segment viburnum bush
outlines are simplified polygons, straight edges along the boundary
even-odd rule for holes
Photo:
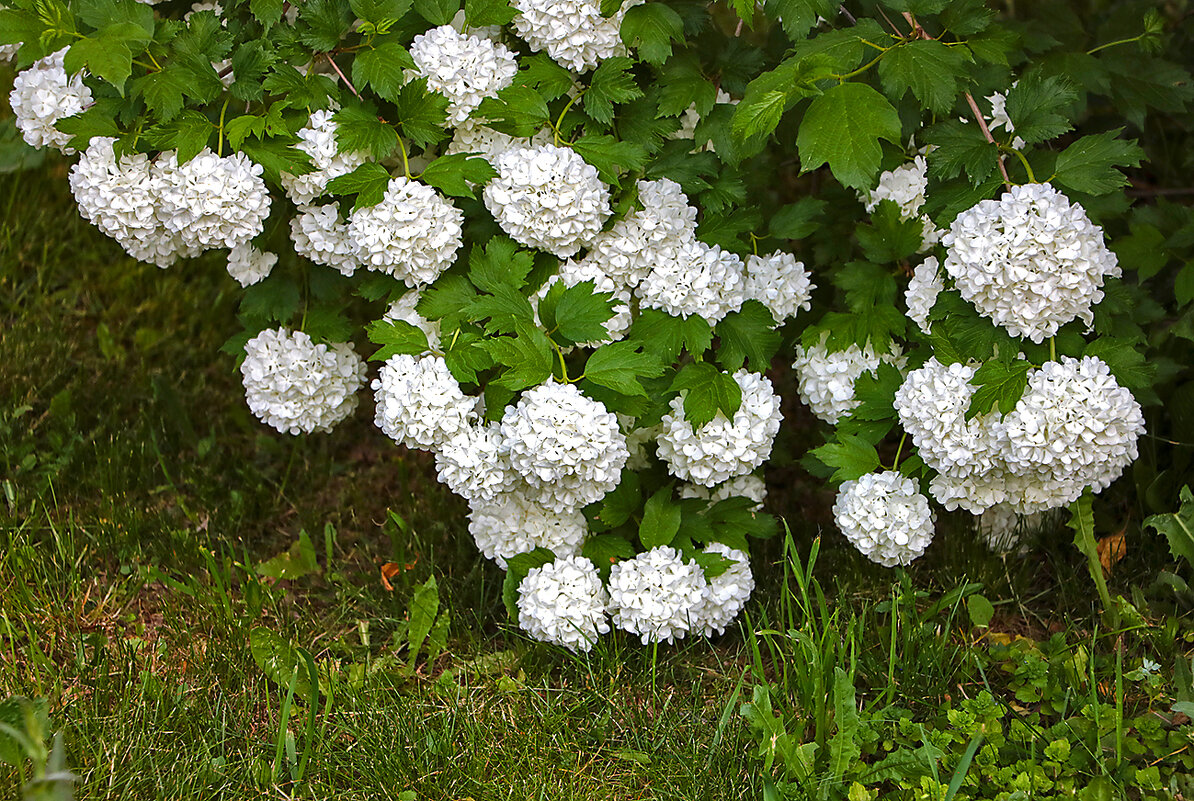
[[[1145,331],[1132,317],[1144,290],[1129,282],[1102,226],[1125,215],[1125,175],[1145,154],[1121,128],[1142,125],[1147,110],[1181,111],[1192,97],[1189,73],[1156,55],[1168,24],[1160,12],[1135,2],[1106,13],[1107,30],[1088,30],[1058,2],[1053,30],[997,14],[980,0],[733,0],[729,5],[673,0],[274,0],[145,4],[132,0],[10,0],[0,16],[0,55],[17,59],[11,106],[24,141],[73,158],[69,181],[81,214],[135,258],[167,269],[208,250],[226,251],[229,276],[244,288],[239,333],[231,339],[252,413],[283,434],[329,432],[371,387],[377,427],[398,444],[433,452],[439,479],[470,503],[469,530],[482,554],[507,570],[506,608],[530,636],[585,651],[613,626],[652,642],[723,632],[751,595],[750,541],[775,533],[761,476],[782,424],[781,399],[766,373],[776,358],[794,364],[800,398],[826,423],[827,442],[804,457],[810,471],[841,487],[833,512],[843,535],[876,563],[902,566],[925,552],[940,508],[983,515],[983,536],[1005,548],[1022,517],[1072,505],[1078,544],[1094,558],[1091,494],[1109,487],[1136,458],[1158,367],[1176,375],[1172,362],[1145,363]],[[1079,135],[1073,125],[1108,104],[1125,109],[1126,119]],[[379,348],[363,360],[363,333]]]

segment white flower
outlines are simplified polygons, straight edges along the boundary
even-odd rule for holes
[[[269,275],[278,260],[277,254],[270,252],[263,252],[250,244],[246,243],[231,249],[228,260],[227,269],[229,273],[243,288],[258,283]]]
[[[517,602],[519,626],[536,640],[562,645],[573,651],[589,651],[599,635],[608,633],[610,628],[605,609],[609,597],[592,562],[580,555],[562,558],[541,567],[532,568],[519,585]]]
[[[440,481],[471,503],[492,503],[498,495],[511,490],[518,478],[511,470],[508,458],[503,452],[500,430],[496,422],[483,425],[469,425],[443,441],[435,455],[437,473]]]
[[[1083,209],[1047,184],[1030,184],[1014,187],[998,201],[986,200],[957,216],[943,242],[949,250],[944,266],[962,295],[982,313],[1017,337],[1027,337],[1037,344],[1054,335],[1061,326],[1079,317],[1089,326],[1093,320],[1091,306],[1101,300],[1104,277],[1121,275],[1115,254],[1105,246],[1102,229],[1091,222]]]
[[[993,132],[1002,127],[1009,133],[1014,133],[1015,127],[1006,110],[1006,94],[996,92],[985,98],[991,105],[992,111],[989,121],[988,130]],[[1027,145],[1021,137],[1015,135],[1011,144],[1013,148],[1019,150]],[[1018,80],[1012,84],[1012,89],[1018,85]]]
[[[635,418],[626,415],[618,414],[618,418],[626,434],[627,445],[630,455],[625,468],[634,471],[640,471],[646,469],[650,463],[648,445],[655,442],[661,429],[659,425],[642,428],[635,427]]]
[[[596,169],[573,150],[552,145],[541,145],[507,150],[496,158],[494,166],[499,175],[488,183],[483,192],[485,205],[505,232],[520,243],[547,251],[562,258],[570,256],[594,240],[610,213],[609,190],[599,179]]]
[[[684,415],[684,396],[678,396],[670,402],[671,412],[662,418],[662,430],[658,437],[658,457],[667,463],[671,474],[687,481],[709,487],[752,472],[768,458],[782,419],[779,396],[775,393],[768,378],[742,369],[732,375],[742,391],[742,403],[730,421],[720,410],[711,421],[696,430]]]
[[[357,392],[365,380],[365,365],[348,343],[316,344],[303,332],[281,328],[264,330],[246,344],[241,370],[249,409],[260,419],[281,432],[291,434],[325,432],[350,415],[357,405]]]
[[[486,97],[496,97],[498,91],[511,85],[518,68],[514,55],[503,45],[481,37],[462,34],[451,25],[443,25],[416,36],[408,49],[417,67],[417,73],[427,79],[428,88],[448,98],[448,122],[454,125],[464,122]]]
[[[320,110],[312,113],[306,125],[296,133],[301,141],[295,146],[311,157],[315,170],[301,175],[282,173],[280,177],[288,197],[298,206],[309,205],[326,191],[327,184],[333,179],[351,172],[368,160],[368,154],[363,152],[339,153],[335,134],[338,126],[331,110]]]
[[[1006,441],[1006,459],[1009,471],[1025,480],[1025,494],[1015,499],[1016,510],[1026,513],[1065,505],[1077,499],[1088,486],[1096,493],[1108,487],[1138,457],[1137,441],[1145,429],[1141,408],[1130,392],[1118,384],[1107,365],[1096,357],[1088,356],[1078,360],[1066,356],[1029,373],[1027,389],[1011,413],[1004,418],[1002,428]]]
[[[376,404],[376,424],[386,435],[410,448],[435,449],[473,423],[476,416],[476,399],[465,395],[441,356],[429,355],[419,357],[399,355],[390,358],[380,370],[379,378],[372,382]]]
[[[578,509],[601,498],[619,484],[622,469],[629,457],[626,439],[619,429],[617,418],[599,402],[584,396],[574,385],[549,382],[524,393],[517,404],[507,409],[501,421],[502,448],[508,455],[513,468],[538,494],[539,499],[546,507],[559,511]]]
[[[221,4],[217,2],[197,2],[192,5],[190,10],[184,14],[183,21],[189,21],[194,14],[206,11],[214,12],[218,18],[223,14],[223,8]],[[226,20],[221,20],[222,24],[226,27]]]
[[[357,208],[352,212],[348,225],[348,235],[355,247],[355,258],[370,268],[394,275],[412,286],[431,283],[452,264],[462,241],[463,214],[455,205],[439,196],[432,187],[401,177],[392,178],[381,202],[373,206]]]
[[[799,311],[811,309],[811,292],[816,288],[802,262],[798,262],[793,255],[777,251],[765,257],[751,255],[746,262],[745,299],[758,301],[768,308],[777,322],[782,324],[786,319],[796,317]]]
[[[738,616],[751,596],[755,585],[747,554],[740,550],[733,549],[721,543],[714,542],[706,546],[704,553],[720,555],[733,563],[726,571],[708,582],[701,600],[692,614],[691,627],[694,632],[700,632],[709,637],[722,634],[727,626]]]
[[[680,486],[680,494],[682,498],[697,498],[708,500],[714,504],[727,499],[737,497],[743,497],[755,502],[754,510],[758,511],[762,509],[767,496],[766,484],[762,478],[752,473],[732,478],[712,488],[694,484],[685,484]]]
[[[84,84],[82,75],[67,76],[63,62],[68,48],[64,48],[35,62],[15,77],[9,99],[16,123],[26,143],[35,148],[53,147],[67,154],[75,153],[67,145],[72,137],[54,127],[58,121],[82,112],[93,104],[93,97],[90,89]]]
[[[902,165],[894,170],[885,171],[880,176],[876,188],[865,193],[863,197],[867,213],[873,213],[881,201],[886,200],[894,202],[900,209],[902,219],[907,220],[917,215],[924,203],[928,183],[927,172],[927,162],[924,156],[918,154],[912,162]]]
[[[526,147],[550,144],[553,136],[549,130],[541,130],[529,139],[518,139],[492,129],[477,121],[470,119],[457,126],[451,140],[445,149],[445,154],[473,153],[478,154],[492,165],[496,163],[498,156],[509,150]]]
[[[536,51],[545,50],[557,62],[575,72],[583,72],[596,66],[604,59],[627,54],[619,33],[626,9],[645,0],[628,0],[609,18],[602,17],[599,0],[514,0],[513,5],[520,13],[513,21],[515,32]]]
[[[928,334],[932,332],[929,316],[939,294],[944,288],[944,279],[941,273],[938,259],[931,255],[915,268],[905,293],[905,299],[907,307],[907,316],[914,321],[923,333]]]
[[[659,259],[637,287],[636,292],[643,307],[659,309],[677,317],[701,316],[714,326],[729,313],[740,310],[745,298],[745,270],[740,257],[717,246],[709,246],[694,239],[674,248],[658,253]]]
[[[670,643],[688,634],[704,601],[707,583],[700,568],[694,560],[685,561],[677,550],[664,545],[639,554],[635,558],[615,563],[611,569],[608,585],[610,599],[608,608],[615,626],[624,631],[639,635],[644,644],[664,641]]]
[[[341,217],[339,207],[335,202],[322,206],[299,206],[298,213],[291,220],[291,238],[297,254],[319,264],[331,267],[348,276],[353,275],[359,263],[355,255],[355,246],[349,237],[347,225]]]
[[[670,134],[667,138],[676,140],[683,139],[694,139],[697,126],[700,122],[701,117],[694,102],[683,112],[680,118],[680,128]],[[716,94],[714,105],[722,104],[737,105],[738,101],[722,89],[718,88]],[[696,151],[716,152],[712,141],[708,141]]]
[[[905,359],[901,356],[898,346],[892,343],[893,352],[877,354],[869,342],[864,349],[853,343],[843,350],[829,352],[827,346],[828,333],[815,345],[806,349],[802,344],[796,346],[796,359],[793,366],[797,372],[799,395],[817,417],[833,426],[860,404],[855,395],[855,382],[865,373],[874,373],[883,362],[890,363],[902,368]]]
[[[204,250],[220,247],[233,248],[261,234],[270,209],[270,195],[262,176],[263,168],[241,153],[221,157],[205,149],[187,163],[179,165],[176,151],[165,152],[157,161],[161,184],[157,214],[166,229],[179,237],[184,246]]]
[[[386,320],[398,320],[406,322],[420,329],[427,336],[429,348],[436,351],[440,348],[440,323],[436,321],[429,321],[418,312],[416,307],[421,298],[421,291],[411,289],[391,304],[385,315]]]
[[[516,485],[511,490],[497,495],[490,501],[478,501],[471,504],[469,531],[482,554],[496,561],[504,570],[508,558],[542,547],[550,550],[558,557],[565,557],[579,554],[588,532],[585,516],[579,510],[555,511],[540,504],[526,492],[526,485]]]
[[[892,470],[864,475],[857,480],[847,481],[841,485],[833,510],[837,525],[855,547],[871,560],[888,567],[906,565],[923,554],[933,535],[934,517],[927,499],[917,491],[915,482]]]

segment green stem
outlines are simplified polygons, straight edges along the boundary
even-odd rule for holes
[[[896,454],[891,467],[893,471],[897,470],[901,453],[907,437],[906,431],[902,436],[897,448]]]
[[[564,356],[562,349],[553,341],[549,339],[558,357],[561,369],[562,379],[565,383],[574,383],[569,379]]]
[[[404,173],[407,179],[411,178],[409,167],[408,153],[400,133],[398,137],[398,142],[401,152],[403,163],[403,167]]]
[[[869,62],[861,67],[848,73],[839,75],[836,74],[832,76],[842,82],[847,79],[862,73],[868,70],[884,57],[886,53],[898,46],[898,44],[882,52]]]
[[[560,128],[563,118],[575,103],[579,99],[584,95],[584,91],[580,91],[573,97],[568,102],[559,115],[556,121],[553,125],[553,136],[555,145],[559,147],[561,138],[560,132]]]
[[[231,94],[226,99],[221,110],[218,131],[217,156],[222,156],[222,150],[224,138],[225,117],[227,109],[231,99]]]
[[[1148,35],[1147,33],[1143,33],[1134,37],[1112,41],[1096,47],[1087,51],[1087,55],[1092,55],[1104,49],[1124,44],[1128,44],[1136,42]]]
[[[1050,361],[1056,361],[1057,357],[1055,337],[1050,337]]]
[[[1026,158],[1018,149],[1008,147],[1007,149],[1017,157],[1026,171],[1030,183],[1037,183],[1034,173]]]

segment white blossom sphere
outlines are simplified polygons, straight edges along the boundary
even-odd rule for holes
[[[511,5],[521,13],[513,20],[514,29],[534,50],[547,52],[550,57],[563,66],[577,73],[596,67],[604,59],[627,54],[620,35],[620,28],[627,9],[645,0],[627,0],[614,14],[607,18],[602,16],[599,0],[515,0]]]
[[[866,474],[859,479],[843,482],[832,510],[839,528],[856,548],[871,560],[888,567],[906,565],[923,554],[933,535],[934,517],[927,498],[918,492],[915,482],[893,471]]]
[[[501,421],[501,433],[512,467],[533,488],[539,490],[540,501],[549,508],[561,511],[578,509],[601,498],[619,484],[622,469],[629,457],[625,436],[621,433],[616,416],[601,403],[585,396],[572,384],[550,382],[523,393],[518,403],[507,409]]]
[[[907,316],[916,323],[919,329],[926,335],[931,333],[931,325],[929,315],[940,293],[944,288],[944,281],[940,268],[939,260],[934,256],[930,256],[915,268],[904,295],[907,308]]]
[[[530,138],[517,138],[494,130],[477,121],[471,119],[463,122],[455,128],[453,135],[445,150],[446,155],[465,153],[477,154],[493,165],[501,154],[509,150],[525,147],[550,144],[552,140],[552,132],[546,129],[538,131]]]
[[[949,250],[944,266],[964,299],[974,304],[979,312],[1017,337],[1026,337],[1037,343],[1055,335],[1059,328],[1077,317],[1092,325],[1092,306],[1103,299],[1103,279],[1121,275],[1116,256],[1105,244],[1102,229],[1091,222],[1084,209],[1048,184],[1030,184],[1014,187],[998,201],[985,200],[957,216],[943,242]]]
[[[448,122],[453,125],[462,124],[486,97],[496,97],[497,93],[511,84],[518,69],[514,55],[503,45],[482,37],[463,34],[450,25],[443,25],[416,36],[408,49],[417,67],[417,73],[427,79],[428,88],[448,98]]]
[[[563,646],[573,651],[590,651],[598,636],[609,632],[610,628],[605,609],[609,597],[592,562],[581,556],[558,558],[552,563],[531,569],[519,585],[517,602],[519,627],[534,639]]]
[[[232,248],[229,254],[227,268],[229,275],[233,278],[244,288],[262,281],[268,276],[278,261],[278,255],[271,252],[264,252],[250,244],[246,243]]]
[[[9,98],[16,125],[26,143],[35,148],[53,147],[69,155],[75,151],[67,147],[72,137],[54,127],[58,121],[82,112],[93,104],[93,96],[89,87],[84,84],[82,75],[67,76],[64,61],[68,48],[64,48],[37,61],[16,75]]]
[[[391,179],[382,201],[373,206],[357,208],[351,213],[348,225],[348,236],[355,248],[354,254],[359,262],[370,268],[391,274],[412,286],[431,284],[452,264],[462,242],[463,213],[455,205],[439,196],[432,187],[401,177]]]
[[[573,150],[552,145],[539,145],[508,150],[497,157],[494,166],[499,175],[485,186],[483,194],[485,204],[503,230],[517,242],[566,258],[593,242],[611,212],[609,190],[600,180],[596,169]]]
[[[392,439],[413,449],[434,449],[472,424],[476,416],[476,399],[465,395],[442,357],[434,355],[416,357],[404,354],[391,357],[382,367],[378,378],[372,382],[376,404],[375,424]]]
[[[668,465],[670,473],[683,480],[707,487],[713,487],[731,479],[752,472],[768,458],[782,419],[779,396],[775,393],[769,378],[741,369],[732,375],[741,390],[743,402],[730,420],[719,410],[713,420],[696,429],[685,417],[683,396],[678,396],[670,402],[671,411],[662,418],[662,430],[658,436],[658,457]]]
[[[300,141],[296,144],[297,148],[311,157],[314,170],[301,175],[282,173],[280,179],[288,197],[298,206],[310,205],[325,192],[328,184],[333,179],[349,173],[368,160],[368,154],[363,152],[339,153],[336,135],[338,124],[333,118],[334,112],[327,110],[319,110],[312,113],[306,125],[297,132]]]
[[[750,255],[746,261],[745,299],[758,301],[768,308],[777,323],[782,323],[787,319],[796,317],[799,311],[811,309],[811,293],[816,288],[802,262],[797,261],[794,255],[777,251],[767,256]]]
[[[365,365],[348,343],[315,344],[306,333],[279,328],[264,330],[246,344],[241,370],[247,403],[254,415],[280,432],[292,434],[326,432],[351,414],[358,404],[357,392],[365,381]]]
[[[263,169],[241,152],[223,157],[205,149],[189,161],[180,165],[176,150],[165,153],[155,162],[161,184],[156,215],[167,230],[177,235],[185,246],[204,250],[221,247],[233,248],[250,240],[262,232],[271,204],[269,191],[262,177]]]
[[[723,634],[727,626],[739,615],[752,594],[755,584],[749,561],[749,556],[743,551],[731,548],[721,543],[714,542],[705,547],[704,553],[720,555],[733,563],[726,571],[712,579],[708,579],[702,599],[692,616],[692,630],[710,637]]]
[[[740,310],[745,298],[746,277],[742,260],[735,254],[693,239],[663,253],[637,287],[636,292],[643,307],[658,309],[677,317],[700,316],[714,326],[729,313]]]
[[[503,452],[501,435],[497,422],[484,425],[469,425],[443,441],[434,454],[439,481],[471,503],[491,503],[501,494],[510,491],[519,477],[511,470],[508,458]]]
[[[347,276],[353,275],[360,263],[357,258],[355,245],[349,236],[347,225],[336,203],[331,203],[321,206],[299,206],[298,213],[290,220],[291,238],[297,254],[317,264],[332,267]]]
[[[693,627],[704,600],[707,584],[700,566],[693,560],[684,560],[680,552],[664,545],[639,554],[634,558],[617,562],[612,566],[608,582],[609,602],[608,609],[617,628],[640,637],[644,645],[654,642],[673,642],[686,636]]]
[[[797,373],[799,394],[802,400],[817,417],[833,426],[861,403],[855,396],[855,383],[865,373],[873,374],[884,361],[901,367],[905,361],[899,352],[898,346],[892,343],[893,351],[878,353],[869,342],[863,349],[854,342],[844,349],[830,352],[827,346],[828,334],[824,334],[816,345],[807,348],[802,344],[796,346],[796,358],[793,365]]]
[[[469,531],[481,553],[504,569],[508,558],[540,548],[551,550],[558,558],[579,554],[588,534],[587,520],[579,510],[558,511],[545,507],[527,492],[525,485],[516,484],[511,490],[498,494],[488,501],[478,501],[470,504]]]

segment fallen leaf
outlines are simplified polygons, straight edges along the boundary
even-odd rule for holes
[[[391,592],[395,589],[389,580],[403,570],[402,566],[397,563],[391,562],[387,562],[381,565],[381,582],[384,589]]]
[[[1115,533],[1099,539],[1097,543],[1097,555],[1105,576],[1110,576],[1112,567],[1122,559],[1126,553],[1126,527]]]

